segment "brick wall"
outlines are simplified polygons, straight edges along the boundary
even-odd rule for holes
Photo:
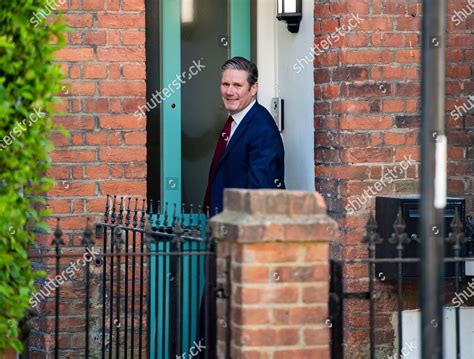
[[[218,300],[218,358],[228,358],[225,353],[226,345],[230,345],[231,358],[264,358],[268,359],[307,358],[329,358],[328,300],[329,280],[328,244],[336,223],[326,215],[326,205],[319,194],[294,191],[264,190],[233,190],[225,190],[224,212],[212,218],[210,223],[217,242],[218,287],[229,288],[230,308],[226,308],[226,300]],[[226,341],[226,333],[230,329],[230,342]],[[226,317],[226,309],[230,310],[230,317]],[[228,277],[230,285],[225,284]]]
[[[323,54],[315,57],[314,65],[315,89],[315,177],[316,190],[325,196],[330,214],[338,220],[342,233],[340,241],[332,246],[332,256],[346,258],[363,257],[368,254],[361,242],[370,209],[374,209],[374,195],[418,193],[420,109],[421,49],[421,2],[404,0],[392,1],[373,0],[369,1],[322,1],[315,3],[315,44],[319,44],[339,27],[347,24],[352,15],[358,14],[362,20],[360,24]],[[453,12],[466,6],[466,1],[449,1],[448,22],[446,87],[446,127],[448,138],[448,194],[467,198],[467,211],[473,213],[472,151],[473,133],[473,116],[464,116],[457,120],[450,114],[456,104],[462,105],[473,91],[472,68],[474,53],[472,46],[474,39],[470,33],[474,25],[473,17],[456,27],[451,19]],[[347,355],[362,343],[367,343],[368,335],[363,303],[349,303],[349,313],[358,308],[362,314],[347,316],[352,329],[346,335]],[[383,174],[396,169],[406,155],[417,161],[390,182],[373,190]],[[364,282],[359,280],[367,275],[366,266],[348,266],[345,275],[348,285],[355,284],[359,290],[365,288]],[[386,342],[394,339],[389,327],[377,335],[377,341]],[[390,296],[386,297],[385,308],[389,307]]]
[[[68,0],[61,8],[72,30],[66,37],[67,41],[65,48],[56,53],[56,60],[65,73],[62,101],[58,108],[62,113],[56,116],[54,122],[71,132],[68,139],[58,133],[53,136],[55,150],[50,154],[53,164],[47,174],[55,180],[55,186],[47,192],[47,204],[55,217],[60,217],[65,245],[80,245],[87,216],[96,217],[103,216],[106,194],[129,195],[140,197],[146,196],[146,119],[137,120],[133,114],[139,105],[145,104],[146,89],[145,78],[145,0]],[[84,347],[82,318],[76,316],[83,313],[84,297],[83,276],[79,277],[61,286],[61,296],[67,300],[67,304],[60,304],[61,325],[70,329],[68,333],[60,336],[60,349],[80,349]],[[50,320],[34,321],[31,346],[35,351],[33,357],[42,358],[47,356],[42,350],[51,350],[54,346]],[[54,308],[53,298],[41,303],[38,309],[41,317],[49,316]],[[52,236],[37,235],[37,243],[52,250],[51,244]],[[48,270],[48,278],[54,277],[53,262],[45,259],[37,265]],[[56,227],[55,219],[51,217],[48,221],[51,229]],[[61,271],[67,264],[64,260],[61,264]]]
[[[65,114],[56,117],[55,122],[70,131],[70,138],[65,138],[58,134],[54,136],[55,151],[50,154],[54,165],[47,174],[56,180],[56,185],[48,193],[48,204],[54,214],[62,217],[62,227],[66,234],[83,228],[83,215],[103,213],[106,194],[128,194],[143,197],[146,193],[146,121],[136,119],[133,115],[138,106],[145,103],[146,90],[145,79],[145,0],[70,0],[62,6],[72,32],[68,34],[66,47],[56,54],[56,58],[66,74],[64,100],[60,108]]]

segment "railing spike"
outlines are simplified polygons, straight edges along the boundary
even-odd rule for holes
[[[450,226],[452,230],[453,231],[449,233],[447,240],[448,242],[453,244],[454,249],[459,249],[461,243],[463,243],[466,239],[463,229],[463,225],[459,212],[458,207],[455,207],[455,213],[453,219],[450,224]]]
[[[111,223],[114,224],[115,224],[116,215],[115,211],[116,213],[116,195],[114,195],[113,198],[113,203],[111,217]]]
[[[377,224],[372,212],[371,212],[369,216],[369,219],[366,226],[367,230],[367,234],[363,237],[362,241],[363,243],[367,243],[369,250],[373,250],[375,249],[375,245],[381,243],[383,240],[377,232],[378,225]]]
[[[63,232],[60,226],[60,218],[57,218],[57,222],[55,231],[54,232],[54,238],[52,242],[52,244],[58,247],[59,245],[63,245],[65,244],[62,237],[63,236]]]
[[[135,228],[137,227],[138,219],[138,198],[135,198],[135,203],[133,213],[134,213],[133,218],[133,227]]]
[[[189,226],[191,230],[193,230],[195,226],[194,213],[194,208],[193,204],[190,204],[189,222]]]
[[[145,220],[146,214],[145,209],[146,203],[146,199],[142,199],[141,217],[140,218],[140,227],[142,230],[145,226]]]
[[[161,202],[162,201],[158,200],[157,205],[157,217],[156,219],[157,223],[157,227],[160,228],[161,224],[160,225],[161,221]]]
[[[169,226],[168,219],[168,202],[165,202],[164,217],[164,226],[167,227]]]
[[[411,240],[411,239],[405,231],[406,230],[406,226],[405,222],[403,218],[402,211],[401,207],[400,206],[397,214],[396,219],[393,225],[394,231],[395,231],[388,240],[389,240],[389,242],[393,244],[397,244],[397,248],[398,250],[402,250],[403,248],[403,244],[408,244]]]
[[[106,203],[104,213],[104,223],[108,223],[109,211],[110,207],[109,206],[109,200],[110,196],[111,195],[107,194],[106,199]]]
[[[118,224],[121,225],[122,225],[123,221],[124,202],[124,198],[122,195],[120,199],[119,211]]]
[[[128,197],[128,202],[126,212],[126,221],[125,223],[127,227],[129,226],[130,222],[130,207],[131,197]]]
[[[173,210],[172,225],[174,227],[176,220],[176,203],[174,203],[173,206]]]

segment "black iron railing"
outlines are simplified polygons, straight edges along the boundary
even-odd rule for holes
[[[199,209],[193,214],[193,206],[181,206],[178,214],[175,204],[170,215],[167,203],[163,206],[158,202],[154,205],[152,201],[107,196],[103,222],[95,224],[95,235],[89,219],[80,246],[68,246],[64,241],[59,219],[52,248],[35,249],[30,256],[33,262],[49,272],[49,279],[38,282],[38,292],[31,296],[38,315],[29,321],[31,328],[23,357],[47,357],[64,358],[78,356],[88,358],[170,358],[181,357],[183,353],[198,353],[200,358],[215,358],[216,328],[216,277],[214,240],[205,231],[207,216]]]
[[[377,231],[377,224],[372,214],[366,227],[367,233],[362,242],[367,246],[368,258],[331,260],[330,269],[331,273],[329,307],[330,315],[327,323],[331,331],[331,358],[344,358],[344,353],[347,353],[345,338],[349,332],[368,329],[367,338],[358,341],[356,357],[379,358],[379,357],[402,358],[415,348],[404,341],[402,312],[406,309],[403,304],[407,301],[404,295],[410,291],[413,299],[413,292],[419,285],[419,278],[405,278],[402,274],[404,266],[420,266],[420,257],[403,257],[404,247],[413,242],[419,242],[419,238],[415,235],[408,236],[400,208],[393,227],[395,231],[390,238],[382,238]],[[467,274],[461,271],[467,262],[474,262],[474,253],[467,248],[473,248],[473,220],[469,215],[464,224],[456,207],[450,233],[445,242],[452,247],[453,256],[444,258],[444,264],[454,266],[454,275],[446,278],[445,285],[448,289],[444,305],[455,309],[455,349],[457,358],[461,358],[460,313],[460,306],[453,306],[451,301],[461,289],[461,284],[466,285]],[[368,309],[366,313],[359,301],[357,312],[367,320],[367,327],[358,325],[354,327],[347,318],[354,313],[348,310],[347,303],[352,300],[368,300]],[[396,313],[396,325],[390,341],[386,336],[383,341],[380,335],[384,325],[392,325],[382,317],[388,312]],[[387,247],[385,241],[396,248],[396,256],[388,258],[375,256],[377,247],[383,244]],[[346,278],[346,270],[352,265],[361,265],[367,269],[367,277]],[[423,298],[417,303],[417,308],[422,308],[430,298]],[[433,320],[431,324],[434,328],[442,329],[442,325]],[[386,313],[376,313],[377,306]],[[383,295],[387,289],[394,295]],[[420,337],[421,348],[426,345]],[[393,273],[386,273],[389,269]]]

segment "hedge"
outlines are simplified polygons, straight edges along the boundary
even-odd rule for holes
[[[62,76],[59,66],[53,64],[53,53],[65,44],[64,34],[67,29],[60,17],[52,15],[39,21],[32,21],[41,10],[49,10],[52,3],[50,0],[1,0],[0,11],[0,355],[7,347],[19,351],[23,350],[19,336],[20,330],[18,324],[28,311],[30,295],[34,289],[33,284],[37,275],[33,272],[28,256],[28,248],[34,241],[33,229],[47,229],[43,219],[48,213],[41,209],[45,201],[42,195],[52,185],[52,180],[44,177],[46,172],[51,163],[48,153],[53,148],[49,138],[55,129],[52,119],[55,112],[52,106],[60,100],[56,95],[62,91]]]

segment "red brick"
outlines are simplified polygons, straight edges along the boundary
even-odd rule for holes
[[[110,28],[107,32],[107,43],[110,47],[111,45],[120,46],[121,44],[121,31],[117,30],[110,30]]]
[[[96,195],[96,184],[92,182],[87,182],[65,181],[56,182],[54,187],[48,191],[48,195],[54,197],[68,197],[91,196]]]
[[[96,179],[104,179],[109,178],[109,169],[107,165],[100,165],[98,166],[86,166],[85,169],[85,178]]]
[[[88,28],[92,27],[93,19],[91,14],[64,14],[63,16],[66,21],[67,21],[67,25],[73,28],[77,27],[78,28]]]
[[[317,286],[315,285],[317,284],[310,286],[305,286],[303,289],[303,295],[302,299],[304,303],[313,303],[326,304],[327,302],[328,297],[329,293],[328,289],[328,285],[327,283],[323,283]]]
[[[61,147],[69,145],[70,141],[70,138],[59,133],[58,133],[51,135],[51,140],[54,146],[57,147]]]
[[[147,172],[147,168],[145,164],[141,165],[128,165],[124,167],[124,170],[125,178],[135,179],[146,178]]]
[[[128,145],[145,145],[146,143],[147,136],[146,132],[141,131],[143,132],[129,132],[124,135],[125,144]]]
[[[112,97],[109,101],[109,106],[110,112],[115,113],[122,113],[122,103],[121,99],[114,99]]]
[[[123,107],[125,112],[128,113],[133,113],[138,110],[139,105],[140,106],[144,106],[146,102],[145,98],[143,97],[141,98],[124,98],[123,101]]]
[[[100,191],[103,195],[110,194],[114,194],[129,195],[138,196],[146,194],[146,181],[144,180],[142,181],[135,181],[121,182],[117,181],[107,182],[103,182],[99,183]]]
[[[122,3],[122,10],[131,11],[140,11],[145,10],[145,1],[143,0],[128,0]]]
[[[298,330],[297,328],[290,328],[272,329],[268,328],[256,329],[244,329],[236,328],[235,333],[235,339],[240,345],[244,345],[249,347],[256,346],[281,346],[296,345],[299,339]]]
[[[103,131],[99,131],[101,132],[91,133],[87,133],[86,136],[86,143],[90,145],[105,145],[106,143],[106,133]]]
[[[270,323],[270,309],[266,308],[236,308],[232,314],[232,317],[235,323],[241,325],[253,325],[266,324]]]
[[[388,145],[398,145],[405,144],[405,133],[397,132],[385,132],[384,135],[384,143]]]
[[[404,101],[400,100],[384,100],[383,103],[383,111],[384,113],[395,112],[403,112],[404,108]]]
[[[87,98],[82,101],[84,102],[83,103],[84,111],[88,113],[106,113],[107,111],[107,99],[105,98]]]
[[[122,144],[122,132],[116,131],[114,132],[110,132],[108,136],[108,144],[111,146],[117,146]]]
[[[330,339],[329,328],[324,328],[315,329],[307,328],[309,329],[304,329],[304,340],[305,344],[310,345],[327,345],[330,341]]]
[[[363,21],[361,22],[357,28],[357,31],[378,31],[376,30],[383,31],[388,31],[392,30],[392,18],[390,17],[377,17],[373,16],[375,17],[362,17]]]
[[[352,129],[356,130],[369,129],[369,130],[374,129],[387,129],[392,127],[393,123],[391,117],[385,116],[374,116],[354,117],[350,117],[346,116],[341,118],[341,129]]]
[[[107,10],[118,11],[120,8],[120,1],[118,0],[105,0],[106,8]]]
[[[69,200],[57,200],[50,199],[47,203],[47,207],[50,208],[53,214],[66,213],[70,213],[71,211],[71,201]]]
[[[109,67],[109,79],[112,80],[117,80],[121,79],[121,66],[118,64],[110,64]]]
[[[395,61],[399,63],[420,63],[421,59],[421,50],[419,49],[411,49],[409,50],[397,50],[395,53]]]
[[[269,282],[270,276],[269,267],[257,266],[242,266],[233,268],[233,280],[243,283],[258,283]]]
[[[291,262],[296,261],[298,254],[298,246],[291,246],[281,243],[264,243],[262,244],[242,245],[237,253],[236,261],[241,263],[248,262],[270,263]]]
[[[47,176],[56,179],[68,179],[70,176],[70,167],[61,166],[55,165],[54,165],[47,170]]]
[[[128,30],[122,33],[123,40],[122,43],[124,45],[144,45],[145,43],[145,32],[143,31],[138,31]]]
[[[123,166],[121,165],[112,165],[111,168],[111,177],[114,178],[123,178]]]
[[[75,133],[73,134],[72,135],[72,145],[79,146],[83,144],[83,134],[81,133]]]
[[[103,198],[94,199],[90,199],[86,200],[87,210],[88,213],[104,212],[106,200],[104,196]]]
[[[90,31],[86,32],[85,33],[85,39],[84,43],[88,45],[105,45],[106,43],[106,32],[104,31]],[[97,1],[93,0],[95,4],[95,2]]]
[[[69,43],[73,45],[81,45],[82,43],[82,32],[80,31],[78,32],[73,32],[69,33]]]
[[[103,49],[99,48],[97,50],[97,60],[103,62],[143,62],[145,59],[145,52],[144,48],[107,48]]]
[[[146,90],[145,82],[139,82],[136,81],[132,82],[103,82],[99,83],[99,92],[101,96],[137,96],[144,95]]]
[[[100,117],[100,124],[101,128],[108,129],[145,129],[146,125],[145,121],[136,119],[133,115],[105,115]]]
[[[146,69],[145,64],[134,65],[130,65],[126,64],[123,67],[123,75],[125,80],[144,80],[146,77]]]
[[[104,5],[105,5],[103,1],[91,0],[82,0],[82,9],[85,10],[104,10]]]
[[[404,37],[402,34],[398,33],[386,33],[384,34],[383,35],[383,45],[387,47],[402,47],[404,44]]]
[[[298,287],[293,285],[285,285],[277,283],[274,283],[256,288],[243,287],[237,286],[233,295],[237,304],[258,304],[258,303],[267,305],[268,304],[295,303],[298,301],[299,294],[298,293]]]
[[[72,83],[71,84],[71,91],[74,96],[81,96],[94,95],[96,91],[96,83],[94,82],[80,81],[76,81]]]
[[[396,20],[396,29],[400,31],[408,31],[412,30],[415,31],[419,31],[421,28],[421,17],[406,16],[404,17],[398,17]]]
[[[65,48],[55,52],[55,59],[59,61],[78,62],[88,61],[92,61],[94,56],[93,49],[91,48]]]
[[[99,148],[99,160],[109,162],[133,162],[146,161],[146,148],[142,147],[129,147],[121,148],[109,147]]]
[[[102,79],[107,77],[107,70],[106,65],[85,65],[84,64],[83,69],[84,78],[93,78]]]
[[[88,162],[96,160],[96,151],[92,150],[80,150],[68,149],[66,150],[56,150],[50,153],[52,160],[57,163],[64,162]]]
[[[114,14],[99,13],[97,16],[97,27],[101,28],[114,29],[122,29],[145,28],[145,19],[144,15],[132,14],[128,13]]]
[[[383,72],[385,81],[386,80],[403,79],[403,73],[404,75],[403,68],[404,67],[398,66],[391,66],[389,67],[384,67]]]

